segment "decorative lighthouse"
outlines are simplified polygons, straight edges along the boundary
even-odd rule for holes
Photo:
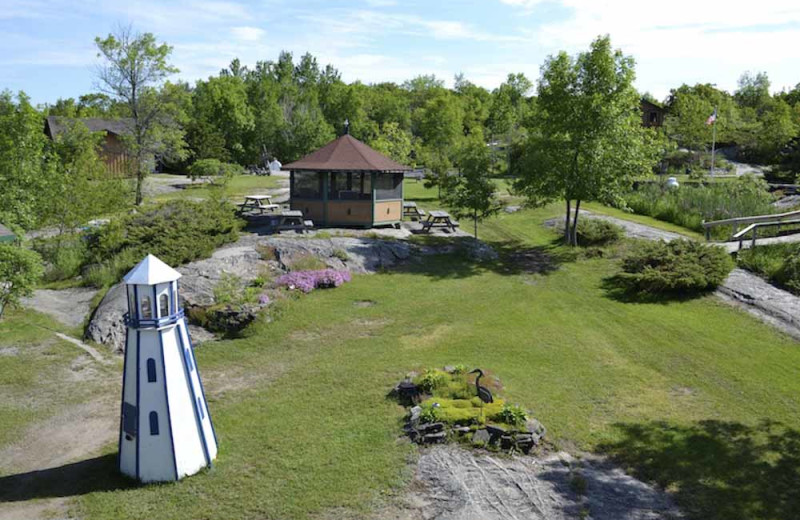
[[[129,310],[125,317],[127,332],[124,360],[121,420],[119,444],[119,463],[121,472],[144,482],[171,481],[190,475],[211,464],[217,453],[217,444],[183,311],[178,304],[178,279],[182,275],[152,255],[148,255],[125,276]]]

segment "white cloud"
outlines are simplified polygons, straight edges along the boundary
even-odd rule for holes
[[[265,32],[263,29],[257,27],[245,26],[231,28],[231,33],[235,39],[246,42],[250,42],[259,41],[264,36]]]
[[[776,88],[798,80],[797,73],[800,68],[800,6],[796,0],[762,0],[758,2],[732,2],[721,0],[675,0],[647,3],[647,11],[654,16],[643,14],[643,3],[635,0],[619,0],[604,2],[593,0],[558,0],[574,14],[567,19],[543,24],[525,34],[536,41],[536,46],[551,52],[562,49],[572,52],[585,49],[597,35],[610,34],[614,46],[637,58],[640,85],[660,97],[669,92],[665,85],[674,87],[683,82],[698,81],[716,83],[722,88],[735,89],[737,75],[746,70],[767,70]],[[528,10],[536,8],[541,2],[537,0],[499,0],[505,4]]]

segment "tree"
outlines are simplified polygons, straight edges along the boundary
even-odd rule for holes
[[[635,176],[650,172],[656,161],[655,149],[650,143],[650,130],[642,128],[639,107],[639,96],[633,85],[635,73],[633,59],[612,48],[607,35],[594,40],[589,51],[572,58],[564,52],[548,58],[543,67],[539,83],[537,114],[525,149],[523,174],[516,183],[516,189],[534,205],[560,198],[566,201],[565,242],[577,246],[576,233],[581,200],[610,201],[617,198]],[[570,225],[571,205],[575,201],[574,217]]]
[[[30,103],[29,98],[21,92],[14,98],[9,91],[2,91],[0,95],[0,221],[9,227],[28,230],[37,228],[47,211],[47,199],[51,192],[52,175],[49,169],[47,138],[43,132],[44,119]]]
[[[135,203],[140,206],[143,200],[142,187],[147,174],[153,169],[155,159],[161,156],[180,156],[184,154],[183,132],[167,109],[168,104],[159,88],[168,76],[179,71],[167,62],[173,48],[163,43],[159,45],[152,33],[137,34],[129,27],[119,29],[116,34],[110,34],[104,39],[94,38],[100,55],[105,59],[105,65],[101,66],[98,73],[101,89],[126,105],[133,122],[132,136],[126,142],[136,179]]]
[[[735,98],[738,104],[742,107],[747,107],[760,111],[770,100],[770,82],[766,72],[760,72],[755,75],[749,72],[746,72],[740,76],[738,83],[738,89],[735,93]]]
[[[20,298],[31,294],[35,285],[43,274],[43,270],[41,257],[33,251],[12,245],[0,244],[0,318],[5,307],[10,304],[17,304]]]
[[[417,135],[422,142],[424,163],[430,172],[426,180],[426,187],[438,186],[441,194],[441,189],[446,182],[452,165],[452,158],[460,139],[463,138],[463,113],[457,99],[451,94],[445,91],[428,100],[424,105],[415,111],[414,118]]]
[[[457,163],[460,173],[452,183],[447,186],[444,197],[445,204],[453,208],[457,218],[468,217],[472,219],[474,227],[474,237],[478,238],[478,223],[499,211],[501,207],[495,197],[495,186],[489,177],[491,164],[490,151],[484,142],[482,136],[478,135],[469,139],[458,153]]]
[[[255,128],[254,117],[248,99],[245,82],[241,77],[232,74],[209,78],[207,81],[198,81],[194,93],[192,103],[193,116],[187,128],[187,139],[198,159],[213,158],[222,161],[233,161],[246,165],[248,159],[245,147],[247,135]]]
[[[410,133],[400,128],[399,124],[395,122],[387,122],[381,126],[377,136],[368,143],[371,147],[398,162],[409,165],[413,162],[411,158],[412,144],[412,137]]]
[[[47,202],[47,214],[42,223],[57,226],[60,235],[85,223],[94,217],[119,210],[129,193],[127,182],[119,176],[109,172],[103,161],[99,158],[98,153],[103,136],[99,133],[92,134],[82,121],[65,122],[65,130],[55,136],[50,144],[52,167],[52,184],[51,189],[54,195]]]

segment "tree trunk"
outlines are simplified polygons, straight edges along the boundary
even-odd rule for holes
[[[477,213],[476,211],[473,212],[474,232],[474,236],[477,240],[478,236],[477,229],[478,224]]]
[[[573,220],[573,224],[571,234],[571,242],[573,246],[578,246],[577,237],[577,225],[578,221],[579,211],[581,200],[577,199],[575,207],[575,212]]]
[[[137,169],[137,177],[136,188],[135,201],[135,205],[141,206],[143,202],[143,185],[144,177],[143,172],[139,169]]]
[[[565,224],[564,237],[566,245],[570,245],[570,210],[571,204],[569,199],[566,199],[566,211]]]

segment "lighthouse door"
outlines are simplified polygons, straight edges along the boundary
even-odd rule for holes
[[[123,431],[128,439],[129,441],[138,434],[138,412],[137,407],[124,401],[123,406],[122,416],[123,427]]]

